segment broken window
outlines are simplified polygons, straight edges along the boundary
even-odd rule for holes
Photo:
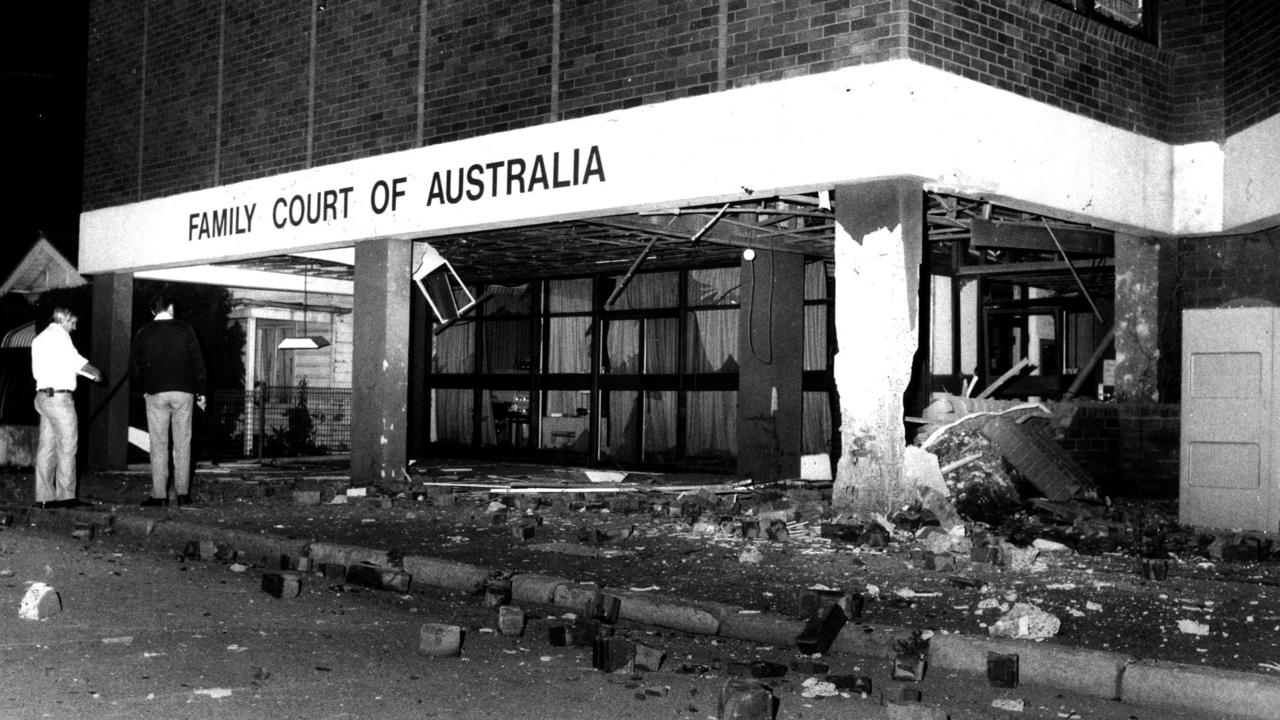
[[[1050,0],[1056,4],[1072,9],[1076,12],[1130,33],[1153,41],[1156,37],[1155,8],[1156,0]]]

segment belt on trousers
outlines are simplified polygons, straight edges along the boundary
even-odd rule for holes
[[[36,389],[38,393],[51,397],[55,394],[62,393],[70,393],[75,392],[72,390],[64,389],[44,388]]]

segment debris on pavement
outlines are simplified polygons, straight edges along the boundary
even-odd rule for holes
[[[1057,635],[1062,624],[1059,618],[1029,603],[1017,603],[998,620],[989,627],[989,634],[993,637],[1021,639],[1044,639]]]
[[[19,618],[33,620],[44,620],[63,611],[59,594],[50,586],[41,582],[34,582],[28,589],[20,603]]]

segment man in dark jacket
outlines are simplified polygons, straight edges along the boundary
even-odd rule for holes
[[[188,322],[174,318],[173,300],[163,293],[155,296],[150,304],[154,319],[142,327],[132,341],[131,380],[144,395],[150,438],[150,460],[153,484],[151,495],[141,505],[149,507],[168,505],[169,460],[172,451],[174,489],[177,505],[190,505],[191,444],[193,405],[204,409],[206,376],[203,357],[195,331]]]

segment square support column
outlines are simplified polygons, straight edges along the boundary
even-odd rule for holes
[[[841,453],[833,489],[833,504],[861,514],[886,513],[914,498],[914,488],[907,485],[902,472],[905,438],[903,395],[911,378],[913,359],[918,347],[919,305],[919,269],[923,251],[924,197],[920,181],[902,178],[836,187],[834,202],[835,217],[836,333],[838,350],[833,367],[840,404]]]
[[[796,350],[804,348],[804,263],[801,255],[760,250],[752,260],[743,260],[741,266],[741,303],[739,312],[738,475],[760,481],[799,476],[803,425],[802,396],[803,353]]]
[[[1160,313],[1161,285],[1160,281],[1161,255],[1170,256],[1169,250],[1162,249],[1161,240],[1117,233],[1115,237],[1115,396],[1122,402],[1160,402],[1161,340],[1162,319]],[[1093,389],[1086,386],[1081,392],[1088,394]]]
[[[407,460],[410,338],[410,310],[412,242],[406,239],[382,239],[356,243],[356,254],[353,320],[354,328],[353,372],[352,380],[351,475],[353,485],[369,484],[378,486],[402,484]]]
[[[82,435],[87,438],[87,469],[91,471],[122,470],[127,467],[129,416],[129,361],[132,333],[133,277],[131,273],[96,274],[92,281],[92,329],[91,348],[86,357],[103,372],[103,384],[90,384],[88,415],[82,419]]]

